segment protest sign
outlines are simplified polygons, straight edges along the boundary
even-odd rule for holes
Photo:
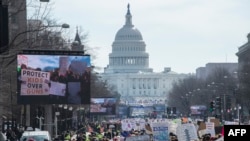
[[[206,127],[207,133],[211,134],[211,137],[215,137],[215,133],[214,122],[206,122]]]
[[[189,123],[185,124],[182,124],[177,127],[177,131],[178,139],[182,141],[198,140],[197,130],[196,129],[194,125],[195,124]]]
[[[50,73],[48,72],[36,71],[34,70],[22,69],[21,74],[21,95],[49,95],[49,85],[48,85],[50,77]]]
[[[66,84],[62,83],[56,82],[51,81],[50,84],[50,89],[49,93],[52,95],[63,96],[65,96],[66,90]]]
[[[213,119],[207,120],[210,122],[214,122],[214,127],[220,126],[220,120],[215,118]]]
[[[169,137],[168,124],[167,122],[163,123],[165,122],[157,123],[159,122],[154,122],[152,123],[153,137],[154,141],[169,141]]]
[[[126,141],[150,141],[150,136],[148,135],[139,135],[137,136],[131,136],[126,138]]]

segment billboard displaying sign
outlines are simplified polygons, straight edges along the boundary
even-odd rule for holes
[[[129,117],[137,117],[148,116],[154,111],[153,106],[130,106],[129,109]]]
[[[116,98],[91,98],[90,111],[90,113],[95,114],[100,114],[111,115],[115,115],[116,113],[116,100],[117,102]]]
[[[191,113],[193,115],[203,115],[206,110],[207,110],[207,107],[204,105],[194,105],[190,107]]]
[[[90,104],[90,76],[91,72],[90,55],[72,55],[69,53],[65,55],[49,54],[27,54],[21,53],[17,55],[17,100],[18,104]]]

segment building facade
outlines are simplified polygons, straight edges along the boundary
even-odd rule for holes
[[[16,54],[17,50],[23,47],[25,43],[24,42],[26,39],[26,34],[22,34],[26,29],[26,14],[26,0],[0,0],[0,22],[1,30],[0,28],[1,35],[0,58],[0,115],[0,124],[2,128],[4,121],[9,121],[14,120],[19,123],[21,119],[19,115],[22,115],[21,106],[16,103],[16,75]]]
[[[196,76],[198,79],[202,79],[204,80],[210,75],[214,72],[219,69],[223,69],[227,70],[230,74],[235,74],[238,70],[238,63],[234,63],[233,62],[229,63],[208,63],[204,66],[206,67],[200,67],[196,69]]]
[[[127,12],[125,16],[125,23],[123,27],[119,29],[115,36],[115,39],[112,45],[112,51],[109,55],[109,63],[105,69],[104,68],[104,73],[100,74],[103,80],[106,81],[110,88],[112,87],[121,95],[120,100],[120,104],[131,106],[142,106],[165,105],[167,100],[168,93],[172,86],[172,83],[188,76],[187,74],[178,74],[170,70],[172,69],[167,67],[161,72],[153,72],[153,69],[149,67],[149,55],[146,51],[146,45],[144,41],[141,33],[132,23],[132,18],[129,3],[127,7]]]
[[[244,112],[242,112],[242,116],[248,117],[248,121],[249,120],[250,108],[249,109],[250,103],[250,95],[249,97],[250,89],[250,68],[250,32],[247,36],[247,42],[238,48],[238,52],[236,54],[238,57],[238,69],[239,87],[239,92],[237,93],[238,101],[237,101],[240,106],[242,106],[242,108]]]

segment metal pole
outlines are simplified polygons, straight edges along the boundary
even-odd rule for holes
[[[240,124],[240,107],[238,103],[237,106],[237,111],[238,121],[239,126]]]
[[[224,100],[223,105],[223,112],[224,122],[226,119],[226,111],[227,113],[226,108],[226,94],[224,94],[223,97],[223,102]]]
[[[42,117],[39,117],[39,129],[42,130]]]
[[[14,129],[13,118],[13,108],[12,101],[13,103],[12,89],[12,82],[11,73],[10,76],[10,88],[11,102],[10,104],[11,108],[11,117],[12,129]]]
[[[57,118],[57,115],[55,115],[55,137],[57,137],[58,133]]]

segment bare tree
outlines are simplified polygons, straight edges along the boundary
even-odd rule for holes
[[[206,80],[202,80],[198,79],[194,76],[181,80],[180,81],[173,84],[173,87],[169,94],[168,103],[169,106],[173,107],[177,107],[177,108],[181,113],[188,114],[190,113],[190,106],[195,105],[204,105],[208,107],[211,101],[216,99],[216,97],[220,97],[225,95],[229,95],[232,100],[232,103],[234,103],[238,96],[235,95],[235,94],[237,87],[238,82],[236,77],[232,74],[229,73],[227,69],[221,68],[216,68],[207,78]]]
[[[190,106],[194,104],[193,102],[192,104],[192,98],[196,98],[192,96],[195,89],[196,90],[197,88],[201,88],[201,87],[203,83],[201,80],[197,80],[195,76],[190,76],[190,77],[180,80],[179,81],[174,83],[172,88],[169,94],[168,101],[168,106],[172,107],[176,107],[181,113],[186,114],[190,113]]]

